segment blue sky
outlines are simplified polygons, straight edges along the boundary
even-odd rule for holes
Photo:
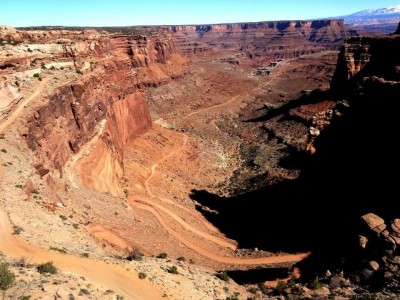
[[[104,0],[0,0],[0,24],[15,26],[52,25],[91,26],[113,26],[146,25],[189,24],[203,24],[233,22],[250,22],[254,21],[306,19],[346,15],[362,10],[400,4],[400,0],[321,0],[317,1],[311,0],[187,0]]]

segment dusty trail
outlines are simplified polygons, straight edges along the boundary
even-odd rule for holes
[[[192,232],[198,235],[223,247],[226,247],[235,250],[237,249],[237,245],[225,239],[220,238],[209,234],[202,231],[196,228],[195,228],[187,223],[181,218],[175,214],[164,207],[160,205],[144,200],[140,199],[139,199],[134,200],[137,202],[153,208],[157,208],[161,210],[167,214],[184,228],[187,230]]]
[[[221,239],[203,232],[191,226],[178,216],[164,207],[149,200],[136,199],[132,196],[130,203],[139,208],[147,211],[154,215],[162,227],[172,236],[189,248],[206,257],[218,262],[227,264],[250,265],[275,264],[279,263],[296,262],[305,258],[311,253],[305,253],[257,258],[237,258],[221,256],[200,247],[189,239],[183,236],[167,225],[163,218],[155,208],[155,207],[166,213],[182,226],[186,229],[208,240],[225,247],[228,247],[235,250],[236,248],[236,243],[232,248],[233,244]],[[151,172],[144,184],[148,195],[153,198],[157,198],[154,193],[153,193],[149,184],[156,172],[157,166],[174,155],[183,150],[187,143],[188,139],[187,135],[183,134],[183,143],[180,147],[172,151],[151,167]]]
[[[0,251],[9,257],[18,258],[24,257],[34,263],[41,263],[49,261],[53,261],[56,267],[65,272],[71,272],[85,277],[94,283],[101,285],[105,288],[111,288],[118,294],[122,295],[128,299],[164,299],[161,292],[154,287],[148,282],[139,279],[136,273],[132,271],[128,271],[126,267],[115,265],[109,265],[103,262],[91,259],[86,259],[66,254],[62,254],[44,250],[29,244],[21,239],[17,235],[13,235],[13,230],[6,214],[0,210]]]
[[[0,126],[0,133],[2,133],[7,127],[11,125],[20,114],[24,108],[27,104],[38,96],[40,95],[40,94],[44,89],[46,85],[52,78],[50,77],[51,78],[47,78],[43,79],[33,94],[31,95],[19,104],[18,105],[18,106],[8,117]]]
[[[145,181],[144,183],[145,189],[147,193],[150,197],[158,199],[162,201],[173,205],[179,208],[184,210],[190,214],[194,217],[200,222],[208,229],[213,232],[219,233],[217,232],[219,232],[213,225],[206,221],[205,221],[203,217],[195,213],[186,207],[183,206],[178,204],[171,200],[164,198],[160,197],[156,197],[152,191],[150,186],[150,182],[155,174],[158,166],[160,164],[171,157],[183,150],[186,145],[187,145],[188,141],[188,137],[186,134],[182,134],[183,138],[183,141],[181,147],[171,152],[156,163],[152,165],[151,170],[151,172],[149,176]]]
[[[224,257],[204,249],[195,244],[178,233],[167,225],[164,221],[161,215],[153,208],[136,202],[134,205],[139,208],[147,211],[154,215],[162,227],[172,236],[185,245],[189,248],[197,252],[205,257],[212,259],[214,261],[226,264],[247,265],[257,265],[272,264],[292,262],[296,262],[301,260],[307,257],[310,253],[293,254],[267,257],[257,258],[246,258]]]

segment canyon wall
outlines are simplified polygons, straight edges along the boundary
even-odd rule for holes
[[[27,72],[28,67],[39,65],[38,74],[48,67],[58,69],[69,61],[67,69],[73,73],[72,78],[64,81],[55,76],[50,81],[55,87],[49,95],[44,96],[42,105],[38,106],[26,122],[25,129],[20,129],[28,145],[36,156],[38,165],[46,165],[49,170],[57,169],[62,175],[66,165],[73,157],[82,156],[82,151],[87,152],[90,147],[95,148],[92,164],[83,164],[83,173],[88,172],[90,176],[82,175],[85,187],[97,187],[93,182],[102,182],[100,190],[120,195],[121,191],[116,183],[122,180],[123,174],[122,160],[124,147],[151,126],[151,120],[146,101],[145,88],[149,86],[155,87],[183,73],[185,60],[177,54],[175,44],[169,34],[162,33],[151,36],[100,35],[95,31],[87,31],[80,34],[69,34],[57,33],[57,38],[61,35],[69,37],[58,43],[53,34],[48,32],[49,39],[45,38],[41,44],[30,44],[28,53],[18,57],[14,55],[6,58],[13,61],[13,66],[4,68],[4,74],[11,75],[15,69]],[[17,33],[25,39],[36,40],[37,36],[35,32]],[[8,60],[3,60],[0,65],[10,66]],[[47,33],[42,32],[39,39]]]
[[[317,20],[315,21],[281,21],[231,24],[203,25],[172,26],[168,28],[174,35],[182,52],[190,56],[194,54],[211,52],[220,49],[240,51],[246,52],[249,57],[255,57],[271,56],[275,58],[293,58],[303,54],[307,54],[325,50],[339,49],[339,48],[345,37],[354,36],[358,35],[357,32],[350,30],[344,26],[343,20]]]
[[[400,46],[400,40],[395,36],[389,36],[380,38],[362,37],[347,39],[342,48],[339,56],[336,70],[333,78],[331,84],[332,89],[340,91],[344,89],[354,87],[361,79],[372,75],[380,77],[386,80],[400,80],[400,57],[397,52]]]

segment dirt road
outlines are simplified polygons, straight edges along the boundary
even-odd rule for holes
[[[42,91],[43,91],[47,84],[52,78],[53,77],[49,77],[42,80],[37,88],[34,93],[20,103],[18,105],[16,109],[7,117],[6,121],[1,124],[0,125],[0,133],[3,133],[4,130],[15,121],[15,120],[20,114],[26,105],[38,96],[39,96]]]

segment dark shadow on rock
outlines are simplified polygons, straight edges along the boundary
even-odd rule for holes
[[[282,278],[286,278],[288,276],[288,272],[287,268],[272,268],[270,269],[264,269],[242,270],[228,271],[227,273],[229,277],[233,279],[236,283],[241,284],[256,284],[260,282],[270,281]]]
[[[246,122],[264,122],[278,116],[288,114],[289,111],[300,106],[320,102],[327,99],[331,99],[333,97],[329,89],[324,91],[318,89],[310,92],[304,92],[300,98],[290,101],[277,108],[269,110],[266,115],[256,118],[243,121]]]
[[[392,175],[399,167],[399,152],[397,147],[398,131],[398,95],[400,95],[400,85],[389,86],[381,82],[372,80],[365,83],[365,90],[358,96],[353,96],[352,105],[344,115],[323,132],[315,143],[317,151],[303,169],[298,179],[284,182],[252,192],[229,198],[225,198],[202,191],[193,191],[191,197],[200,203],[218,212],[217,214],[201,210],[205,217],[230,238],[237,240],[241,248],[257,248],[265,250],[290,252],[313,251],[310,257],[299,264],[306,279],[327,270],[353,270],[358,267],[360,252],[358,244],[358,237],[361,215],[372,211],[388,221],[400,215],[398,177]]]

